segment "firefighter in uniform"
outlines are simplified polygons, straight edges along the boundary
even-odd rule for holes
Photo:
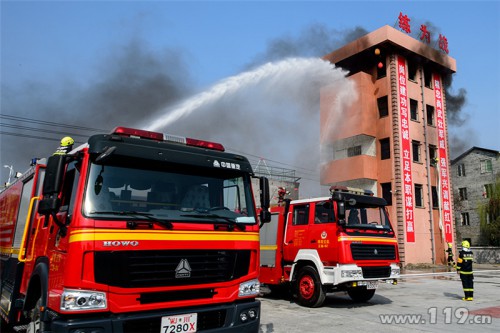
[[[54,153],[53,155],[65,155],[71,151],[74,143],[74,141],[71,137],[67,136],[62,139],[60,145]]]
[[[472,266],[473,262],[473,254],[470,248],[470,243],[465,239],[462,243],[462,249],[459,253],[456,266],[457,272],[460,276],[465,296],[461,300],[468,301],[473,301],[473,270]]]

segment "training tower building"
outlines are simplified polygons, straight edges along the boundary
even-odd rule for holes
[[[388,208],[393,226],[397,231],[401,259],[403,264],[442,264],[446,262],[445,251],[448,243],[455,245],[455,235],[453,219],[453,196],[449,173],[450,167],[445,90],[452,74],[456,72],[456,61],[445,52],[390,26],[384,26],[324,56],[324,59],[348,71],[348,79],[354,81],[357,93],[357,100],[339,113],[336,91],[328,87],[322,88],[320,107],[322,147],[328,158],[321,171],[321,185],[342,185],[370,189],[377,195],[385,198],[389,204]],[[337,111],[335,128],[326,127],[327,119]]]

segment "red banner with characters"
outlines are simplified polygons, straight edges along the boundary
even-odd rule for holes
[[[440,183],[439,185],[441,193],[442,203],[441,217],[444,227],[445,241],[451,243],[453,238],[452,233],[452,218],[451,214],[450,191],[449,175],[446,140],[446,126],[443,105],[443,92],[439,75],[435,74],[433,76],[433,83],[434,89],[437,120],[438,140],[438,152],[439,154],[438,167]]]
[[[404,58],[398,55],[397,65],[398,91],[398,95],[400,111],[400,121],[402,157],[403,179],[403,191],[405,224],[406,242],[415,242],[414,217],[412,167],[410,134],[408,98],[407,89],[407,84],[406,63]]]

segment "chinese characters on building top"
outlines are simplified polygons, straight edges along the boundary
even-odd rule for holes
[[[400,12],[398,19],[399,27],[400,29],[408,34],[411,34],[411,28],[410,23],[411,19],[406,15],[404,15]],[[425,43],[430,44],[431,38],[431,33],[426,25],[421,24],[420,28],[419,39]],[[443,35],[439,33],[438,45],[439,49],[443,51],[448,54],[449,52],[448,46],[448,42],[447,38]]]

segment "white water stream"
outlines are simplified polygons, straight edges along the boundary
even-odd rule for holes
[[[326,124],[328,131],[334,131],[339,119],[338,115],[356,98],[356,92],[353,82],[345,78],[346,73],[329,62],[316,58],[291,58],[278,62],[268,63],[257,68],[220,81],[205,91],[195,95],[178,104],[160,111],[158,117],[145,126],[147,130],[163,132],[222,142],[228,149],[285,163],[284,168],[297,169],[299,174],[302,170],[301,193],[304,180],[319,183],[319,170],[321,162],[320,147],[320,91],[326,89],[335,91],[336,99],[329,101],[328,111],[321,121]]]

